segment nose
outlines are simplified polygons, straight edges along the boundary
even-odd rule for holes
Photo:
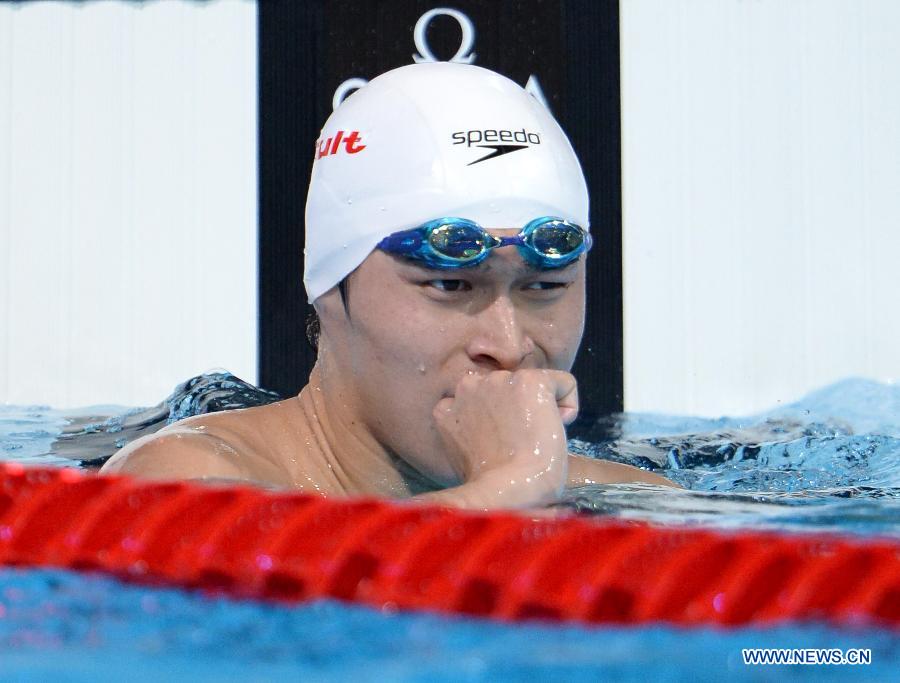
[[[513,371],[522,367],[533,353],[535,348],[534,342],[523,326],[520,315],[512,301],[507,296],[499,296],[475,315],[473,332],[467,343],[466,351],[472,361],[479,367],[486,370],[502,370]]]

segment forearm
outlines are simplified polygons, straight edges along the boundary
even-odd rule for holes
[[[681,488],[678,484],[660,475],[629,465],[579,456],[570,454],[567,486],[572,487],[593,484],[642,483]]]
[[[416,500],[433,504],[478,510],[535,508],[556,502],[564,489],[546,485],[553,479],[549,478],[542,481],[543,471],[536,474],[523,474],[522,468],[498,468],[482,474],[479,478],[458,486],[414,496]],[[567,488],[589,484],[644,483],[681,488],[677,484],[659,475],[623,464],[569,455],[566,482]]]
[[[526,473],[520,468],[499,468],[483,473],[476,479],[457,486],[437,491],[420,494],[414,497],[417,501],[474,510],[509,509],[520,509],[538,507],[555,502],[562,492],[562,488],[553,483],[559,476],[550,477],[547,472]]]

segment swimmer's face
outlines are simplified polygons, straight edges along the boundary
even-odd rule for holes
[[[431,412],[440,399],[453,395],[458,381],[468,373],[539,368],[570,371],[583,333],[585,304],[585,258],[558,270],[535,270],[524,261],[515,247],[498,248],[479,266],[455,270],[431,270],[420,263],[375,250],[348,279],[348,316],[336,287],[318,299],[316,305],[322,324],[320,359],[329,389],[339,385],[344,399],[379,442],[435,482],[445,487],[457,483]],[[518,231],[490,230],[498,236]]]

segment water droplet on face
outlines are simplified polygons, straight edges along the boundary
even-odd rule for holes
[[[418,370],[421,374],[425,374],[426,372],[426,367],[424,363],[420,362],[418,366]]]

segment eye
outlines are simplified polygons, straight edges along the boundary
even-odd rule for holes
[[[540,281],[527,284],[523,289],[534,291],[544,291],[567,288],[571,283],[565,282]]]
[[[454,279],[435,279],[433,280],[429,280],[426,284],[444,292],[457,292],[468,291],[472,289],[472,287],[470,283],[464,280]]]

